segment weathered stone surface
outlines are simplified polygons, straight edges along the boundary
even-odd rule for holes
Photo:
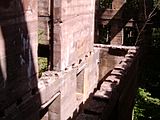
[[[55,99],[51,104],[48,109],[49,109],[48,112],[48,120],[61,120],[61,99],[60,95],[56,98]]]
[[[51,5],[49,0],[38,0],[38,15],[41,16],[46,16],[50,15],[50,13]]]
[[[94,96],[92,97],[99,99],[105,100],[109,100],[111,98],[112,92],[110,90],[109,92],[104,90],[97,90],[94,94]]]
[[[105,105],[106,107],[107,102],[106,101],[96,100],[93,99],[88,102],[90,103],[85,104],[84,109],[84,113],[88,114],[99,115],[103,112]]]
[[[76,119],[77,120],[99,120],[99,116],[93,115],[84,114],[80,114]]]
[[[98,50],[96,51],[97,50],[93,51],[90,55],[87,56],[89,57],[86,57],[87,65],[85,69],[85,75],[84,84],[85,82],[84,86],[85,84],[84,89],[84,100],[88,98],[91,91],[92,91],[96,88],[98,81],[99,73],[98,62],[97,62],[99,59],[99,52]]]
[[[114,68],[114,69],[123,70],[125,72],[127,69],[127,63],[123,61],[121,61],[119,65],[118,63]]]
[[[130,53],[129,53],[125,55],[125,57],[134,58],[134,54]]]
[[[49,37],[50,39],[49,34],[49,24],[50,18],[46,16],[44,17],[38,17],[38,43],[44,45],[49,45]]]
[[[37,15],[37,1],[31,1],[25,0],[21,1],[13,0],[11,1],[1,1],[0,6],[0,15],[1,13],[0,22],[0,52],[1,50],[0,57],[0,76],[2,76],[0,82],[0,111],[5,111],[4,117],[8,120],[20,120],[24,119],[31,120],[37,120],[36,115],[38,118],[38,110],[40,106],[40,98],[38,95],[35,99],[31,93],[33,89],[37,87],[37,82],[36,73],[38,69],[37,64],[37,24],[38,20]],[[39,102],[38,104],[35,102]],[[1,115],[0,118],[1,120]]]
[[[132,49],[128,50],[128,53],[132,53],[133,54],[137,53],[138,50],[136,49]]]
[[[121,58],[124,58],[123,54],[121,55],[117,55],[117,56],[111,52],[111,49],[113,48],[107,48],[105,49],[100,49],[100,62],[99,66],[100,68],[100,72],[98,73],[100,73],[99,77],[100,81],[107,73],[111,72],[111,71],[114,67],[116,65],[123,59]],[[119,50],[115,48],[115,51],[114,52]]]
[[[84,104],[86,100],[94,90],[96,87],[98,80],[104,78],[99,90],[93,95],[93,101],[91,101],[85,109],[85,113],[79,115],[77,119],[80,120],[98,120],[100,117],[91,113],[101,114],[104,109],[109,113],[108,111],[114,109],[116,103],[119,102],[121,107],[125,101],[126,94],[129,94],[129,89],[135,77],[132,73],[135,64],[133,59],[136,52],[134,48],[125,56],[126,52],[129,48],[122,46],[112,46],[98,45],[104,47],[94,49],[94,22],[95,0],[54,0],[54,3],[49,4],[49,1],[39,0],[39,7],[36,0],[26,0],[20,1],[16,0],[6,1],[0,1],[0,61],[0,119],[5,120],[39,120],[39,109],[42,108],[49,107],[50,119],[55,118],[65,120],[72,118],[77,115],[78,110],[80,109],[79,106]],[[37,39],[38,15],[45,18],[40,18],[39,27],[45,29],[44,37],[45,43],[41,43],[48,45],[49,43],[49,34],[54,34],[53,47],[53,54],[54,71],[48,71],[44,73],[41,78],[37,80],[38,65],[37,64],[37,48],[38,43]],[[118,19],[122,16],[122,12],[116,15],[117,10],[121,9],[123,2],[122,0],[114,0],[113,8],[114,9],[103,13],[111,15],[106,18],[113,18]],[[113,24],[111,30],[116,31],[116,35],[112,32],[113,39],[112,44],[122,44],[122,33],[120,24]],[[53,100],[52,106],[48,106],[56,95],[56,93],[60,94],[58,103]],[[49,33],[49,22],[53,21],[53,33]],[[81,77],[77,76],[80,71],[83,71]],[[128,77],[122,79],[124,72]],[[108,24],[110,22],[105,20],[104,24]],[[126,49],[123,53],[121,49]],[[107,101],[111,104],[106,105]],[[130,105],[126,102],[125,106]],[[119,65],[113,69],[116,64]],[[53,16],[49,15],[53,12]],[[113,74],[107,77],[110,73]],[[82,80],[81,83],[77,81]],[[116,19],[113,23],[117,22]],[[122,87],[116,87],[120,85]],[[124,92],[125,89],[128,92]],[[52,16],[54,20],[52,21]]]
[[[77,1],[70,0],[72,1],[60,0],[55,0],[54,3],[54,8],[55,12],[54,16],[55,20],[56,24],[54,24],[54,58],[53,56],[54,69],[59,71],[64,69],[72,65],[73,64],[75,64],[87,54],[91,51],[93,51],[94,31],[94,7],[95,1],[91,0],[87,1],[81,1],[75,0]],[[56,21],[58,21],[60,22],[56,22]]]
[[[113,75],[122,76],[123,77],[125,73],[125,71],[116,69],[113,69],[111,73]]]
[[[91,51],[93,51],[93,32],[94,28],[92,25],[93,21],[89,21],[92,20],[94,16],[91,14],[87,14],[85,15],[78,16],[63,22],[59,24],[55,24],[54,27],[55,30],[54,31],[55,36],[54,37],[54,57],[54,69],[57,70],[63,70],[67,67],[71,66],[72,64],[77,63],[79,59],[81,59],[87,54]]]
[[[53,58],[54,70],[62,72],[63,75],[60,77],[61,83],[60,89],[61,95],[61,120],[65,120],[73,117],[72,113],[78,109],[79,104],[83,103],[88,97],[90,93],[96,87],[99,72],[98,70],[98,66],[96,63],[99,56],[98,50],[96,53],[93,49],[94,35],[94,7],[95,1],[91,0],[87,1],[71,0],[65,1],[67,0],[55,0],[54,3],[54,43]],[[80,78],[77,74],[83,70],[83,74]],[[79,100],[77,94],[81,94]],[[79,80],[83,80],[80,83]]]
[[[54,8],[56,9],[55,12],[56,13],[55,16],[56,18],[61,20],[62,21],[67,20],[76,16],[93,13],[95,9],[95,0],[90,0],[86,1],[82,0],[83,1],[76,0],[72,1],[74,0],[65,1],[67,0],[55,0],[54,3]]]
[[[77,107],[77,100],[76,91],[77,87],[76,89],[77,86],[76,83],[77,85],[76,81],[77,77],[76,79],[76,69],[72,70],[67,71],[69,72],[65,72],[61,78],[61,84],[60,88],[61,94],[61,120],[65,120],[69,118],[70,116],[72,119],[73,115],[73,114]]]
[[[0,100],[0,104],[2,104],[0,108],[1,109],[3,109],[9,107],[9,105],[16,103],[16,101],[22,97],[27,93],[32,90],[32,89],[37,87],[37,81],[36,74],[38,69],[37,64],[37,19],[38,21],[37,14],[37,1],[33,1],[25,0],[21,1],[13,0],[6,3],[5,2],[7,1],[2,1],[0,5],[0,15],[1,13],[0,22],[0,46],[0,52],[1,50],[0,57],[0,74],[1,78],[0,83],[0,94],[1,92]]]
[[[44,104],[52,98],[56,93],[60,91],[60,82],[59,78],[57,78],[54,74],[54,72],[50,72],[46,71],[47,72],[44,72],[42,76],[38,81],[38,85],[41,101],[42,106]]]
[[[113,7],[111,8],[118,10],[127,2],[124,0],[114,0],[114,2],[112,4]]]
[[[114,79],[114,82],[110,82],[104,81],[101,85],[100,89],[101,91],[112,92],[112,91],[116,86],[117,83],[113,83],[116,81]]]
[[[40,105],[39,95],[37,94],[38,95],[31,96],[25,99],[23,100],[25,101],[20,101],[16,103],[11,105],[9,108],[5,109],[5,115],[4,118],[3,116],[4,120],[22,120],[22,119],[26,120],[30,119],[28,120],[38,120],[39,118],[38,109],[39,111]]]

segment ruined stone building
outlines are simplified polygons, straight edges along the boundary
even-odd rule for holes
[[[136,84],[136,75],[138,70],[137,66],[138,62],[137,60],[139,52],[137,47],[132,46],[131,42],[127,42],[128,37],[135,41],[135,35],[137,34],[134,27],[134,20],[129,13],[125,12],[126,0],[112,0],[103,11],[99,11],[98,1],[92,0],[8,0],[1,0],[0,3],[0,120],[69,120],[73,119],[82,120],[105,120],[117,117],[116,119],[125,120],[131,119],[132,107],[133,109]],[[106,43],[107,44],[97,44],[102,35]],[[106,32],[104,35],[98,27],[105,28]],[[42,61],[42,62],[38,65],[38,61]],[[47,65],[44,68],[43,64]]]

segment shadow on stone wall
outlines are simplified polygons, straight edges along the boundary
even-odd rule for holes
[[[128,7],[127,3],[124,3],[119,10],[118,9],[116,13],[114,16],[115,10],[109,9],[111,10],[107,10],[107,8],[102,9],[100,8],[96,10],[96,25],[97,27],[95,31],[97,32],[98,31],[101,29],[102,25],[106,27],[104,28],[110,28],[110,34],[108,44],[110,44],[113,39],[126,25],[129,21],[130,19],[135,18],[135,11],[132,9],[128,8]],[[96,36],[96,38],[95,42],[97,43],[102,36]],[[100,32],[99,35],[101,34]]]
[[[31,34],[28,29],[26,20],[25,15],[27,11],[28,7],[33,1],[31,2],[27,0],[22,1],[16,0],[1,0],[0,3],[0,28],[1,32],[0,41],[1,46],[0,49],[1,49],[0,56],[0,88],[0,119],[3,120],[35,120],[39,119],[38,112],[39,107],[40,109],[40,98],[38,94],[36,71],[34,60],[35,59],[32,53],[36,51],[32,50],[31,44],[36,37],[31,39]],[[34,8],[31,8],[31,12]]]
[[[124,49],[120,49],[116,48],[117,49],[111,48],[106,48],[108,49],[103,50],[105,49],[100,49],[100,56],[99,71],[99,80],[102,80],[108,76],[106,76],[114,67],[114,66],[118,64],[124,57],[127,52],[128,51]]]

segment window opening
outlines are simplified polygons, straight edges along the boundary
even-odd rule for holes
[[[125,27],[124,30],[124,38],[123,45],[128,46],[134,46],[136,41],[137,33],[138,35],[136,28],[132,27]]]
[[[51,46],[51,42],[50,41],[54,39],[52,37],[53,35],[49,33],[53,33],[52,30],[53,32],[52,28],[53,30],[53,24],[51,27],[51,25],[53,18],[52,19],[53,15],[53,10],[52,11],[52,13],[50,9],[52,9],[53,9],[53,3],[51,1],[53,0],[39,0],[38,3],[38,57],[39,73],[39,77],[41,76],[43,72],[49,70],[47,69],[51,69],[51,60],[52,62],[51,57],[53,48],[52,50]]]
[[[111,27],[106,25],[100,25],[99,28],[99,42],[103,44],[110,44],[111,40]]]

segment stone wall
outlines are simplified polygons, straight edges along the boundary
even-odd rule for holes
[[[111,72],[115,65],[119,64],[119,62],[123,59],[129,48],[128,48],[124,46],[119,46],[109,45],[95,44],[94,47],[95,45],[95,49],[99,50],[99,80],[103,80],[102,79]]]
[[[21,1],[15,0],[0,1],[0,4],[0,58],[0,120],[38,120],[46,118],[50,120],[54,119],[57,120],[69,120],[75,118],[79,110],[85,107],[84,104],[96,87],[99,80],[105,77],[108,72],[113,69],[116,64],[124,57],[126,51],[120,52],[120,55],[117,55],[118,50],[111,46],[106,49],[98,49],[94,48],[94,34],[95,0],[54,0],[54,3],[42,0],[38,3],[34,0],[25,0]],[[53,71],[47,71],[42,74],[41,78],[37,78],[38,70],[37,60],[38,58],[37,54],[38,44],[38,27],[43,29],[45,31],[43,44],[49,45],[50,49],[50,57],[54,57],[49,59],[52,64],[53,61]],[[50,21],[51,29],[49,34],[49,26],[48,22]],[[115,9],[120,9],[115,5],[114,5]],[[118,5],[120,4],[117,0]],[[52,37],[48,35],[52,35]]]
[[[60,111],[61,120],[65,120],[71,118],[72,118],[76,115],[76,111],[78,111],[80,106],[88,97],[90,93],[95,87],[98,81],[98,75],[99,73],[98,68],[97,59],[99,59],[99,55],[98,51],[93,51],[94,35],[94,22],[95,0],[85,0],[81,1],[77,0],[67,0],[69,1],[63,0],[55,0],[54,5],[54,27],[53,56],[53,69],[61,74],[59,77],[60,82],[61,102],[61,113]]]
[[[37,114],[40,106],[40,100],[39,96],[35,94],[37,90],[37,79],[36,75],[37,71],[37,33],[37,2],[33,0],[9,0],[5,1],[0,1],[0,15],[1,13],[0,20],[0,120],[26,120],[30,119],[32,120],[36,120],[38,116]]]
[[[123,28],[126,26],[131,26],[132,28],[133,24],[133,21],[131,19],[133,16],[132,10],[125,11],[127,10],[126,7],[126,0],[113,0],[112,5],[112,9],[107,9],[109,8],[103,9],[97,9],[97,23],[98,25],[102,25],[104,27],[109,28],[109,36],[108,36],[110,40],[110,43],[108,44],[117,45],[121,45],[123,44],[124,36],[124,32]]]
[[[76,112],[80,109],[80,105],[88,98],[91,91],[95,88],[98,81],[99,71],[98,65],[99,51],[93,49],[94,39],[94,21],[95,1],[91,0],[84,1],[74,0],[55,0],[54,3],[42,0],[38,3],[34,1],[25,0],[22,2],[17,0],[13,0],[7,3],[5,2],[0,2],[0,11],[1,15],[0,20],[0,37],[1,41],[0,48],[0,62],[1,60],[0,69],[1,76],[0,83],[0,94],[1,92],[0,101],[0,118],[4,120],[23,120],[37,120],[41,118],[45,109],[48,109],[48,119],[52,119],[52,117],[63,120],[69,119],[74,117]],[[54,36],[53,43],[53,54],[53,64],[54,71],[47,71],[43,73],[41,78],[37,78],[38,69],[37,64],[37,58],[38,40],[37,36],[39,32],[37,28],[42,29],[46,32],[42,35],[44,41],[39,41],[40,44],[50,44],[48,40],[52,41],[52,37],[48,39],[49,19],[54,30],[51,34]]]
[[[50,29],[49,26],[50,23],[49,23],[51,19],[51,11],[50,13],[51,5],[50,0],[38,0],[38,40],[39,44],[44,45],[49,45],[49,41],[50,39],[49,34],[50,30],[48,29]]]
[[[98,119],[107,120],[131,120],[132,118],[132,112],[134,104],[134,98],[136,93],[137,87],[138,82],[137,82],[138,66],[139,50],[136,48],[125,48],[125,47],[122,49],[128,49],[126,55],[122,58],[118,64],[113,67],[110,73],[101,81],[96,89],[96,91],[92,93],[92,95],[86,103],[84,108],[77,118],[76,120],[100,120]],[[101,48],[106,49],[107,47],[108,46],[104,46]]]
[[[91,0],[85,1],[86,0],[81,1],[77,0],[75,1],[71,0],[67,1],[66,0],[62,0],[60,1],[55,1],[55,11],[54,21],[56,22],[54,25],[54,61],[53,59],[54,66],[54,70],[60,71],[76,63],[81,59],[88,53],[93,51],[94,31],[94,21],[95,1]],[[58,11],[57,13],[56,11],[57,9]]]

